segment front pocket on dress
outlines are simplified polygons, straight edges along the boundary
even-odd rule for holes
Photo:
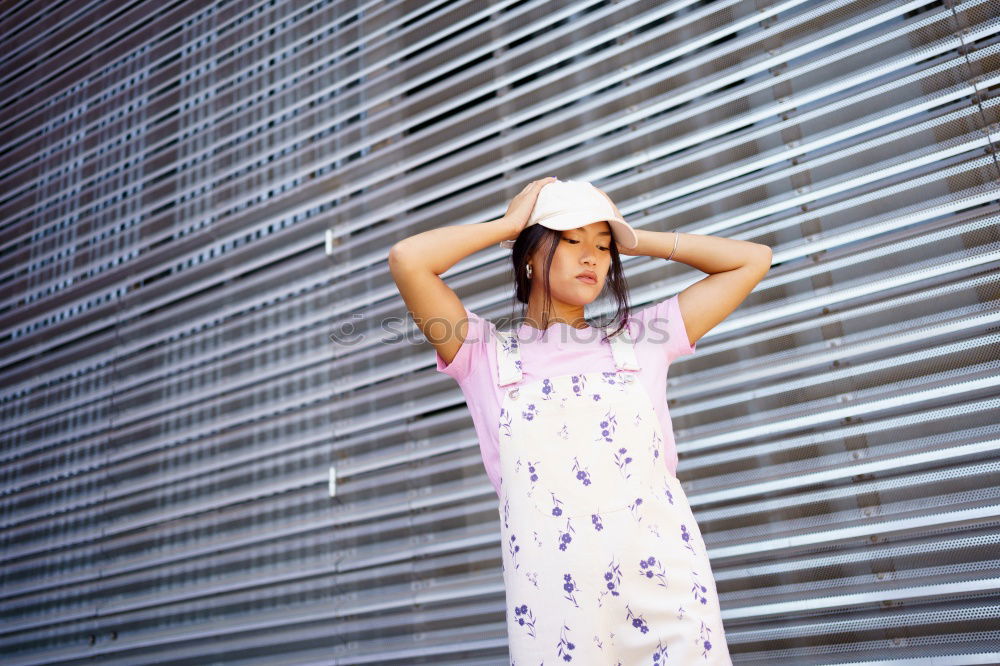
[[[629,393],[642,389],[634,384],[634,378],[621,379],[615,372],[597,375],[576,375],[541,381],[509,392],[501,407],[499,437],[502,475],[512,509],[519,504],[546,518],[556,520],[577,517],[590,519],[630,508],[638,515],[640,504],[653,498],[662,470],[655,427],[655,415],[650,402]]]
[[[615,449],[596,445],[584,456],[566,451],[559,455],[544,455],[524,470],[529,482],[525,494],[528,501],[537,513],[552,519],[572,517],[602,515],[632,507],[638,498],[640,505],[644,497],[649,497],[649,469],[642,469],[629,454],[627,445]]]

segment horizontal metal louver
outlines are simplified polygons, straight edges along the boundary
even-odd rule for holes
[[[495,220],[526,182],[549,175],[590,180],[609,193],[634,227],[749,239],[772,247],[775,265],[751,296],[670,370],[668,397],[680,456],[679,473],[709,547],[734,664],[1000,664],[998,385],[1000,1],[504,1],[119,3],[80,1],[0,5],[0,348],[3,352],[0,641],[3,664],[237,664],[508,664],[496,505],[464,399],[454,381],[433,370],[433,350],[411,324],[385,264],[390,245],[422,229]],[[491,247],[460,262],[444,276],[470,309],[497,322],[513,311],[508,253]],[[630,256],[625,262],[634,308],[668,298],[703,275],[677,262]]]

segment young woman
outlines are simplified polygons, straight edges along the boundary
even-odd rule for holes
[[[480,224],[448,226],[410,236],[391,247],[389,268],[412,318],[436,350],[437,369],[457,379],[472,414],[486,471],[497,493],[511,665],[575,661],[584,664],[731,664],[714,581],[703,538],[676,474],[677,456],[666,400],[666,372],[672,359],[694,352],[697,341],[741,303],[769,270],[772,250],[765,245],[718,237],[632,229],[606,194],[584,181],[561,181],[552,177],[531,182],[511,202],[503,218]],[[522,324],[505,332],[466,308],[439,276],[465,256],[498,242],[512,249],[515,297],[527,307]],[[677,294],[632,313],[620,259],[621,254],[654,256],[681,262],[711,274]],[[608,290],[618,306],[612,323],[594,327],[584,316],[585,307]]]

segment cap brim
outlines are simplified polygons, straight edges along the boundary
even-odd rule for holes
[[[555,230],[566,230],[578,228],[597,221],[607,221],[611,227],[613,236],[618,244],[627,249],[634,249],[638,244],[638,238],[633,228],[621,218],[607,218],[582,222],[577,215],[568,214],[549,218],[539,223],[548,228]],[[501,248],[510,249],[514,247],[516,240],[505,240],[498,243]]]
[[[627,249],[633,249],[638,246],[638,237],[634,229],[621,218],[608,220],[617,243]]]

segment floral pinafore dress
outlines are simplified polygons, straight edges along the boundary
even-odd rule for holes
[[[627,330],[610,339],[617,371],[554,376],[523,383],[517,334],[497,330],[498,385],[505,390],[499,420],[501,548],[511,666],[533,666],[569,662],[591,666],[730,664],[714,579],[700,530],[679,481],[668,469],[662,455],[662,429],[651,400],[635,374],[640,370]]]

